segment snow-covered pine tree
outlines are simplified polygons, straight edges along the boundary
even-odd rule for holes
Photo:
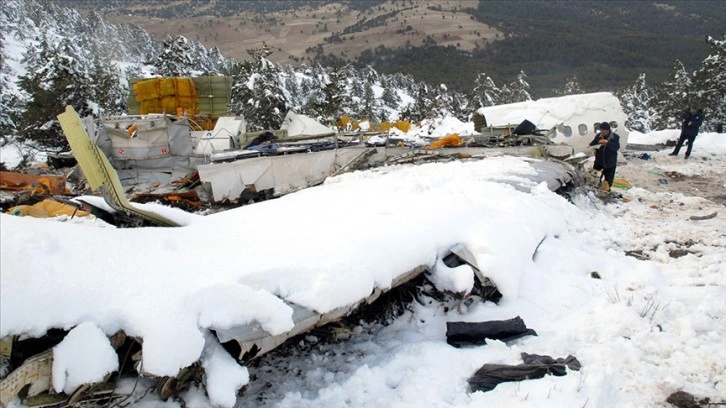
[[[381,99],[384,105],[392,109],[396,109],[401,103],[401,98],[400,96],[392,84],[389,83],[384,86],[382,94]]]
[[[207,59],[209,70],[201,75],[229,75],[231,63],[229,59],[225,58],[222,54],[220,49],[216,46],[207,51]]]
[[[680,60],[674,59],[671,66],[671,71],[668,78],[661,83],[656,87],[653,99],[651,104],[655,113],[652,126],[656,130],[680,128],[680,116],[690,103],[695,100],[691,75],[688,73]]]
[[[299,112],[312,117],[317,117],[321,116],[322,112],[326,105],[326,96],[323,91],[323,86],[319,85],[313,78],[305,77],[300,80],[301,88],[306,90],[306,92],[299,92],[298,102],[292,102],[289,98],[289,90],[287,87],[283,90],[287,93],[287,106],[297,112]]]
[[[299,105],[304,106],[310,104],[314,100],[319,99],[315,97],[320,95],[315,94],[315,84],[313,80],[310,76],[304,75],[297,79],[298,75],[294,74],[295,80],[299,85],[299,91],[298,95],[299,99]],[[295,105],[294,101],[292,105]]]
[[[321,90],[321,98],[315,101],[311,106],[312,110],[316,113],[316,116],[326,121],[335,121],[344,113],[345,109],[350,103],[350,99],[347,93],[345,81],[346,81],[345,73],[346,67],[341,68],[334,68],[328,75],[327,81]]]
[[[121,115],[127,111],[127,98],[129,91],[126,82],[124,73],[114,64],[104,56],[95,56],[92,62],[90,78],[94,95],[93,100],[97,103],[99,110],[96,114],[103,116]]]
[[[161,50],[149,63],[153,68],[153,74],[164,77],[183,77],[192,76],[195,69],[198,68],[192,56],[195,52],[188,40],[183,36],[167,36],[163,41]]]
[[[427,85],[423,83],[419,83],[415,98],[414,103],[405,107],[401,114],[401,120],[407,120],[412,123],[421,121],[432,116],[431,114],[433,105],[432,96]]]
[[[473,112],[469,104],[468,98],[463,94],[459,92],[453,92],[451,99],[450,113],[455,117],[461,121],[465,122],[470,120]]]
[[[447,88],[445,84],[440,84],[439,86],[433,89],[432,105],[431,107],[435,116],[443,117],[448,115],[450,113],[452,105],[452,100]]]
[[[61,41],[57,48],[51,49],[42,49],[40,53],[45,61],[36,60],[38,65],[29,69],[28,74],[20,78],[20,88],[31,96],[25,104],[25,109],[20,118],[19,140],[34,142],[40,147],[55,151],[69,150],[69,146],[56,118],[58,114],[62,113],[67,105],[73,106],[81,116],[90,115],[91,111],[88,103],[94,98],[89,78],[81,63],[69,54],[79,55],[73,43]],[[40,44],[49,44],[45,42]]]
[[[625,125],[630,129],[645,133],[651,132],[652,128],[654,114],[653,110],[650,106],[653,92],[646,84],[646,75],[642,72],[632,86],[623,89],[617,93],[624,112],[628,118]]]
[[[410,74],[396,73],[389,76],[390,78],[389,82],[394,87],[399,89],[403,91],[409,95],[414,95],[417,90],[417,85],[415,79]]]
[[[16,121],[18,116],[17,103],[18,103],[17,98],[8,91],[10,84],[10,80],[5,71],[5,61],[4,54],[0,52],[0,135],[4,135],[13,133],[16,127]],[[3,49],[3,44],[4,40],[0,36],[0,50]],[[3,144],[5,140],[0,140]]]
[[[574,75],[568,79],[564,86],[563,90],[558,94],[563,95],[575,95],[583,93],[582,87],[578,80],[576,75]]]
[[[124,48],[128,50],[126,57],[129,58],[139,58],[140,56],[139,62],[151,60],[158,52],[158,44],[150,36],[147,32],[137,25],[122,25],[118,27],[118,44],[123,44]]]
[[[100,15],[96,11],[92,11],[88,16],[85,22],[88,42],[88,50],[91,56],[102,56],[109,61],[114,60],[124,60],[126,56],[121,42],[118,37],[117,33],[116,26],[106,23]]]
[[[0,52],[0,134],[10,133],[14,128],[14,121],[11,115],[10,100],[10,94],[6,91],[9,87],[9,79],[5,73],[5,61],[4,54]],[[4,39],[0,36],[0,50],[2,50],[4,46]]]
[[[259,49],[246,50],[252,59],[242,63],[239,72],[234,78],[234,83],[231,93],[231,109],[233,113],[243,115],[247,121],[249,130],[279,129],[285,114],[288,110],[281,85],[279,81],[279,69],[267,58],[272,52],[264,45]]]
[[[361,117],[367,119],[372,122],[377,122],[380,120],[379,115],[379,107],[371,83],[366,80],[364,87],[364,95],[361,101],[361,108],[362,108],[360,113]]]
[[[715,39],[709,36],[706,39],[707,44],[711,47],[711,53],[703,62],[701,67],[695,74],[695,81],[696,87],[699,91],[698,98],[704,111],[705,117],[704,123],[702,129],[708,131],[713,131],[726,126],[726,34],[723,34],[721,39]]]
[[[474,87],[472,91],[471,101],[471,105],[474,110],[483,107],[494,106],[500,98],[501,91],[490,77],[484,73],[479,73],[474,83]]]
[[[299,83],[297,74],[295,70],[290,64],[281,68],[280,79],[283,85],[283,89],[285,93],[285,99],[288,107],[296,112],[304,112],[304,107],[307,101],[307,99],[302,91],[301,83]]]
[[[364,97],[365,93],[365,87],[364,82],[357,72],[355,75],[347,77],[350,83],[350,93],[354,100],[359,102]]]
[[[378,73],[374,68],[369,65],[368,65],[362,69],[360,75],[360,77],[364,79],[367,83],[372,84],[378,83],[380,79]]]
[[[529,92],[530,86],[526,80],[526,74],[521,70],[516,80],[507,86],[502,87],[501,92],[497,101],[497,104],[504,104],[520,102],[531,100],[531,96]]]
[[[190,76],[212,75],[216,75],[216,69],[212,65],[208,57],[208,52],[204,46],[198,41],[189,41],[190,55],[191,63]]]

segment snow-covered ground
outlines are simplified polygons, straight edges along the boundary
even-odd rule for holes
[[[50,327],[75,328],[55,350],[53,388],[69,391],[82,382],[98,380],[115,367],[107,337],[120,329],[144,339],[143,369],[155,375],[171,375],[200,358],[207,372],[207,395],[196,387],[182,395],[188,406],[365,407],[598,406],[663,406],[669,394],[681,390],[722,403],[726,398],[726,225],[724,203],[694,191],[670,191],[660,180],[664,171],[710,178],[726,189],[726,136],[717,134],[699,135],[690,161],[667,156],[668,150],[651,154],[650,160],[632,159],[615,176],[637,181],[632,189],[619,191],[627,199],[605,204],[591,195],[580,195],[571,203],[540,185],[527,194],[499,181],[503,179],[523,180],[530,170],[523,158],[499,157],[477,161],[389,167],[380,170],[345,174],[315,187],[282,198],[203,217],[186,215],[184,228],[114,229],[98,220],[38,219],[0,215],[0,336],[16,333],[39,335]],[[472,282],[471,268],[445,268],[436,260],[455,243],[463,243],[504,295],[500,304],[482,303],[446,311],[437,301],[425,306],[413,303],[410,310],[386,327],[362,324],[345,343],[322,343],[286,357],[274,354],[253,367],[238,366],[203,329],[256,321],[273,334],[291,328],[291,311],[276,296],[325,312],[360,299],[376,286],[385,287],[394,275],[423,264],[454,288]],[[469,392],[467,381],[483,363],[520,364],[522,352],[562,357],[573,354],[583,365],[565,376],[500,384],[490,392]],[[502,320],[519,316],[539,334],[506,343],[490,340],[486,346],[455,348],[446,343],[446,322]],[[655,143],[659,134],[634,136],[633,143]],[[160,406],[154,394],[148,394],[136,406]],[[240,397],[234,392],[251,379],[255,379]],[[626,251],[640,251],[648,260],[625,255]],[[716,217],[705,220],[689,219],[715,212]],[[120,390],[131,391],[132,383],[122,381]],[[169,400],[165,406],[181,406],[181,402]]]

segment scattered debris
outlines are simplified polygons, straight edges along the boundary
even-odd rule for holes
[[[66,186],[66,178],[62,176],[50,174],[45,174],[41,175],[4,171],[0,171],[0,188],[4,190],[28,190],[33,195],[41,194],[46,195],[58,195],[67,194],[68,190]]]
[[[536,336],[538,334],[532,329],[527,328],[520,316],[511,319],[498,321],[478,322],[447,322],[447,343],[457,348],[466,345],[479,345],[486,344],[486,339],[497,340],[506,342],[526,336],[532,335]]]
[[[633,257],[640,260],[649,260],[649,255],[645,254],[643,250],[631,250],[629,251],[625,251],[625,255]]]
[[[447,135],[436,140],[429,145],[423,148],[431,149],[435,149],[452,146],[457,147],[455,146],[460,146],[464,143],[459,135],[455,133],[453,134]]]
[[[48,156],[47,162],[50,167],[58,169],[61,168],[67,168],[75,166],[77,162],[75,158],[71,152],[62,152],[58,153],[49,153]]]
[[[704,398],[697,401],[695,396],[687,392],[683,391],[677,391],[668,396],[667,400],[665,401],[679,408],[698,408],[716,406],[721,406],[726,405],[726,401],[718,402],[711,402],[709,398]]]
[[[649,151],[656,152],[662,150],[664,146],[663,144],[647,144],[627,143],[626,150],[637,151]],[[637,157],[644,155],[649,157],[643,159],[648,161],[651,157],[646,153],[640,155]]]
[[[66,215],[72,218],[75,216],[86,216],[90,215],[90,212],[82,210],[79,205],[74,205],[57,201],[53,199],[46,199],[33,205],[21,205],[10,208],[7,212],[12,215],[21,216],[29,216],[37,218],[48,218]]]
[[[484,364],[468,381],[471,392],[482,391],[486,392],[492,390],[499,384],[503,382],[521,381],[529,379],[534,379],[541,378],[548,374],[559,376],[563,376],[567,374],[567,369],[579,371],[581,367],[581,363],[572,355],[568,355],[568,357],[555,359],[549,356],[533,354],[522,353],[522,359],[524,364],[515,365],[491,364]]]
[[[156,225],[169,226],[178,226],[179,224],[161,215],[134,207],[126,197],[117,174],[110,164],[108,160],[95,143],[90,140],[78,115],[72,107],[68,106],[65,112],[57,116],[61,126],[92,190],[97,190],[101,187],[105,201],[115,210],[126,214],[135,216]]]
[[[286,302],[293,310],[292,318],[295,326],[287,332],[274,336],[268,333],[256,323],[244,324],[222,329],[217,329],[215,333],[221,344],[237,359],[241,361],[247,361],[273,350],[290,338],[309,331],[314,328],[326,325],[352,313],[362,305],[369,304],[376,300],[384,292],[377,288],[368,296],[357,303],[322,314],[308,308],[292,303]],[[391,289],[399,286],[415,278],[428,269],[424,264],[401,274],[391,282]]]
[[[626,180],[621,178],[613,179],[613,183],[612,187],[616,187],[618,188],[627,190],[632,188],[633,186],[631,183]]]
[[[689,219],[695,221],[706,220],[714,218],[717,216],[718,212],[714,212],[712,213],[707,215],[701,216],[690,216]]]
[[[235,202],[247,190],[259,192],[271,189],[273,197],[277,197],[321,183],[331,174],[331,170],[342,168],[358,157],[367,148],[357,147],[347,147],[335,150],[325,150],[311,153],[256,157],[224,163],[207,164],[198,166],[199,175],[201,182],[210,186],[214,203],[227,200]]]
[[[53,351],[51,349],[39,354],[35,355],[24,362],[21,366],[14,370],[6,377],[0,381],[0,404],[7,407],[11,401],[15,399],[22,391],[26,392],[26,397],[32,397],[48,391],[50,389],[53,358]]]
[[[244,203],[248,196],[270,198],[318,184],[331,175],[359,169],[398,164],[485,158],[483,150],[468,146],[455,147],[463,143],[458,135],[454,135],[437,150],[381,147],[350,146],[340,139],[310,142],[304,133],[294,141],[288,136],[285,147],[267,134],[246,148],[278,144],[275,149],[260,149],[242,159],[227,163],[216,163],[212,159],[215,155],[238,154],[240,142],[252,139],[253,134],[235,133],[240,130],[242,120],[230,120],[208,136],[198,163],[194,163],[192,148],[185,140],[189,126],[183,119],[126,117],[103,125],[100,138],[92,139],[88,133],[95,135],[69,106],[58,118],[73,150],[73,157],[91,190],[99,192],[112,211],[102,207],[100,198],[78,200],[83,206],[60,197],[70,193],[66,187],[67,177],[60,175],[31,175],[22,183],[17,182],[17,173],[8,178],[2,177],[3,185],[28,194],[40,187],[44,199],[30,205],[15,206],[11,212],[17,215],[46,216],[66,215],[71,217],[92,214],[121,226],[178,226],[177,222],[159,214],[139,208],[130,202],[160,202],[190,211],[197,211],[212,202]],[[53,343],[34,351],[12,339],[13,353],[28,352],[28,356],[14,362],[8,358],[7,375],[0,383],[3,405],[19,396],[26,405],[32,398],[46,398],[38,404],[61,406],[90,402],[104,403],[122,397],[113,393],[112,383],[123,374],[141,375],[139,365],[142,340],[124,336],[110,340],[119,357],[119,372],[97,384],[84,384],[69,395],[52,393],[49,387]],[[377,288],[367,297],[354,304],[322,314],[292,303],[294,327],[290,332],[272,336],[253,324],[215,330],[214,334],[237,360],[248,361],[272,350],[290,338],[338,321],[389,292]],[[450,344],[462,344],[492,338],[508,341],[526,335],[537,335],[517,317],[508,321],[476,323],[453,322],[450,329],[452,336]],[[467,307],[476,301],[498,301],[502,296],[493,282],[480,271],[473,256],[465,247],[457,245],[448,258],[448,263],[470,264],[475,272],[474,286],[465,299],[456,301]],[[534,160],[531,165],[535,170],[532,180],[543,181],[554,191],[572,182],[577,172],[569,164],[555,160]],[[155,390],[164,399],[183,391],[192,382],[202,382],[203,370],[198,363],[182,370],[178,376],[158,378]],[[502,145],[549,143],[543,135],[502,135]],[[422,265],[401,274],[391,284],[391,288],[418,281],[429,267]],[[55,167],[66,166],[68,157],[57,155]],[[571,146],[553,150],[561,156],[572,154]],[[474,329],[474,337],[482,333],[484,337],[467,340],[465,331]],[[133,167],[143,160],[148,167]],[[513,186],[524,190],[529,183]],[[341,330],[343,336],[351,336],[350,331]],[[215,172],[220,176],[217,180],[209,175]],[[223,149],[228,141],[231,150]],[[240,167],[250,172],[239,172]]]
[[[448,266],[453,268],[462,264],[467,264],[473,268],[475,279],[475,285],[472,293],[477,294],[485,301],[490,301],[497,304],[503,296],[494,283],[486,276],[481,272],[473,255],[466,247],[460,244],[457,244],[450,249],[451,254],[443,258],[444,263]]]
[[[682,249],[674,249],[669,251],[669,256],[672,258],[678,258],[694,253],[690,251]]]

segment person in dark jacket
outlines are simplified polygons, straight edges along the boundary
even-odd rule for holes
[[[677,156],[682,146],[687,139],[688,141],[688,145],[685,156],[687,160],[690,156],[694,142],[704,118],[703,112],[695,104],[691,104],[691,106],[682,113],[682,131],[676,146],[673,152],[668,155]]]
[[[602,186],[603,191],[609,191],[614,181],[617,163],[617,153],[620,147],[620,139],[619,135],[611,131],[610,124],[606,121],[602,121],[598,127],[600,131],[590,143],[589,146],[599,146],[595,153],[595,157],[594,170],[602,170],[602,174],[601,178],[604,177],[605,181]]]

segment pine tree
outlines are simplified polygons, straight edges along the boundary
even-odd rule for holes
[[[563,95],[577,95],[583,93],[581,85],[577,78],[575,74],[570,78],[569,78],[565,84],[564,89],[558,94]]]
[[[492,79],[484,73],[479,73],[476,78],[472,92],[471,103],[473,109],[477,109],[483,107],[494,106],[500,98],[501,90],[496,85]]]
[[[463,122],[469,121],[471,118],[472,112],[470,108],[469,101],[464,94],[458,92],[454,92],[452,96],[451,101],[450,111],[452,115]]]
[[[726,125],[726,33],[718,40],[709,36],[706,39],[707,44],[711,47],[711,54],[704,60],[700,69],[696,72],[695,77],[696,88],[699,90],[698,98],[705,115],[705,119],[702,129],[708,131],[713,131]]]
[[[105,57],[96,56],[93,60],[90,78],[93,91],[93,99],[97,104],[100,110],[99,115],[106,116],[121,115],[127,111],[127,97],[129,92],[128,88],[122,85],[121,80],[124,76],[120,69]]]
[[[207,54],[208,53],[205,47],[198,41],[189,41],[189,56],[191,63],[190,76],[209,75],[215,75],[215,69],[211,64]]]
[[[389,85],[385,86],[382,93],[381,99],[384,105],[385,105],[392,109],[396,109],[400,105],[401,101],[401,97],[393,86],[389,84]]]
[[[650,106],[653,92],[646,84],[646,74],[641,74],[633,85],[622,90],[618,94],[624,112],[628,117],[625,124],[627,128],[644,133],[650,132],[652,128],[654,114],[653,110]]]
[[[14,99],[8,91],[10,81],[5,72],[5,62],[4,53],[0,52],[0,135],[11,134],[15,127],[15,119],[13,113]],[[0,36],[0,50],[3,49],[4,40]]]
[[[307,101],[306,95],[301,90],[301,86],[298,81],[296,73],[292,66],[288,65],[282,69],[281,76],[281,80],[283,84],[283,87],[286,93],[286,100],[289,108],[296,112],[304,112],[304,108]]]
[[[153,74],[164,77],[185,77],[193,75],[192,71],[197,67],[192,56],[195,53],[192,46],[186,38],[182,36],[167,36],[163,42],[161,51],[153,60],[149,62],[153,69]]]
[[[686,71],[680,60],[676,59],[672,62],[671,72],[668,78],[657,86],[652,104],[655,113],[653,124],[653,129],[659,129],[678,128],[680,125],[680,115],[686,108],[694,98],[693,86],[691,76]]]
[[[223,56],[219,48],[215,46],[208,51],[207,56],[208,64],[209,68],[207,72],[201,73],[204,75],[230,75],[230,61]]]
[[[344,73],[345,67],[333,69],[329,74],[327,83],[323,86],[320,99],[315,101],[312,105],[313,109],[319,117],[329,120],[334,120],[338,118],[343,114],[345,109],[350,104],[350,100],[345,88],[345,75]]]
[[[501,92],[497,101],[497,104],[504,104],[520,102],[531,100],[531,97],[529,93],[530,86],[526,80],[526,74],[521,70],[517,77],[517,80],[513,82],[508,86],[504,86],[501,90]]]
[[[401,118],[410,122],[419,122],[431,116],[431,112],[432,102],[430,92],[428,88],[425,84],[421,83],[418,88],[413,105],[409,105],[401,112]]]
[[[249,130],[279,129],[288,109],[282,88],[279,82],[279,69],[267,58],[272,52],[264,45],[261,49],[251,49],[247,51],[253,60],[242,63],[239,72],[234,78],[234,84],[232,90],[231,110],[236,114],[242,114],[247,121]]]
[[[453,104],[453,100],[445,84],[440,84],[435,90],[435,95],[433,99],[434,103],[432,105],[433,115],[443,117],[451,114]]]
[[[61,42],[57,48],[52,50],[45,50],[44,55],[48,56],[46,63],[31,70],[19,80],[21,89],[30,95],[20,119],[20,132],[18,137],[22,140],[36,143],[40,146],[54,150],[68,150],[69,146],[56,118],[58,114],[62,113],[67,105],[73,106],[81,116],[91,115],[91,111],[88,102],[93,99],[93,94],[88,76],[78,60],[68,54],[77,54],[77,52],[69,52],[72,45]]]
[[[18,108],[19,102],[15,96],[9,93],[3,92],[0,95],[0,136],[11,135],[16,129],[16,125],[19,115]]]
[[[366,118],[370,121],[375,122],[379,121],[379,117],[377,100],[374,93],[371,83],[366,82],[364,86],[364,95],[361,101],[362,108],[361,113],[362,118]]]

